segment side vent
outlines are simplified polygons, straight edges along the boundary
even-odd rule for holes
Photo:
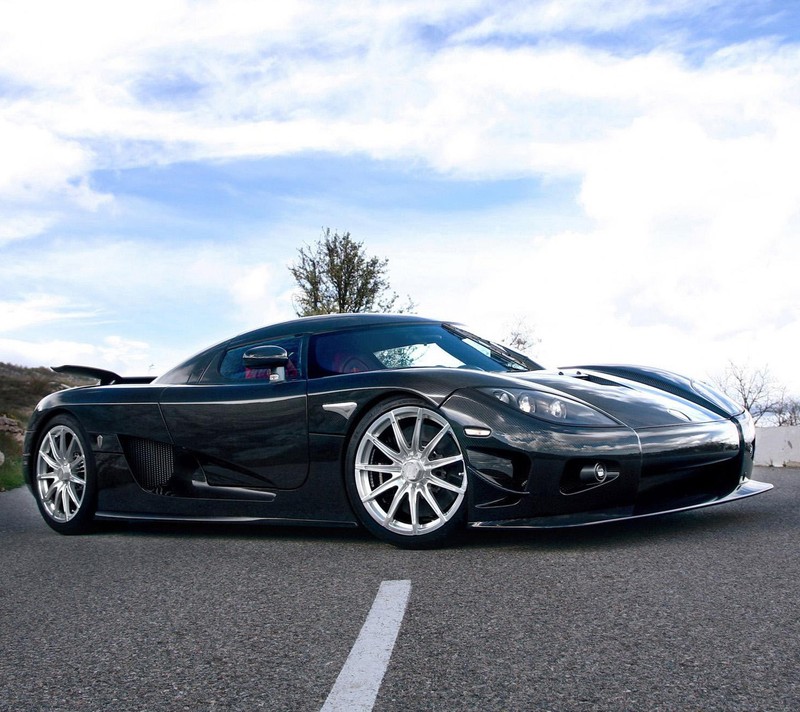
[[[152,490],[165,486],[172,476],[175,469],[175,459],[174,448],[166,443],[140,438],[131,437],[122,439],[125,454],[135,478],[142,488]]]
[[[507,453],[497,453],[487,450],[481,450],[469,448],[467,452],[470,465],[484,480],[504,492],[512,494],[525,494],[529,472],[530,464],[525,458],[514,458],[508,457]]]

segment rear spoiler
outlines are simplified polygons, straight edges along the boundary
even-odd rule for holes
[[[56,367],[51,367],[51,370],[57,373],[62,373],[99,380],[100,385],[135,384],[148,384],[155,380],[155,377],[148,376],[140,377],[123,377],[113,372],[107,370],[91,367],[72,365],[64,365]]]

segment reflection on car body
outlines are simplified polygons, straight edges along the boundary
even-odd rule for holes
[[[24,463],[27,480],[47,524],[64,534],[87,530],[95,519],[151,519],[253,521],[363,527],[400,547],[439,545],[463,527],[575,526],[676,511],[732,501],[768,490],[772,486],[751,480],[756,431],[748,412],[708,386],[666,371],[630,366],[585,366],[548,370],[519,353],[468,332],[459,326],[413,316],[361,314],[303,318],[249,332],[204,350],[158,378],[124,378],[107,371],[68,365],[55,370],[95,375],[100,385],[67,390],[48,396],[37,407],[26,432]]]

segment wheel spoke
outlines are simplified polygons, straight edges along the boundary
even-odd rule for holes
[[[431,440],[425,447],[423,453],[422,453],[425,458],[430,459],[430,455],[446,434],[451,432],[450,425],[442,427],[442,428]]]
[[[358,498],[355,503],[362,506],[367,515],[389,533],[410,537],[425,538],[454,520],[462,510],[468,485],[464,456],[456,435],[446,419],[433,409],[415,404],[402,404],[378,413],[363,431],[354,454],[351,475],[354,479]]]
[[[70,467],[70,481],[80,484],[84,484],[85,470],[85,459],[82,457],[73,462]]]
[[[384,523],[387,524],[392,521],[409,487],[407,483],[403,482],[398,488],[397,492],[395,494],[391,504],[384,518]]]
[[[420,452],[420,443],[422,426],[424,421],[424,415],[421,408],[419,409],[416,417],[415,422],[411,445],[411,451],[415,453]]]
[[[80,505],[80,501],[72,483],[67,483],[64,488],[68,494],[69,498],[74,504],[76,508]]]
[[[64,456],[65,461],[72,461],[75,457],[75,451],[78,444],[76,438],[71,438],[65,449]],[[78,452],[78,456],[80,456],[80,452]]]
[[[390,488],[401,486],[402,480],[398,473],[398,475],[380,484],[366,496],[362,498],[362,502],[366,502],[371,501],[388,491]]]
[[[58,482],[54,480],[47,490],[42,496],[42,499],[49,502],[53,499],[54,495],[58,488]],[[43,480],[45,478],[40,478]]]
[[[413,535],[417,535],[419,530],[419,517],[417,493],[417,489],[414,487],[408,487],[408,494],[410,517]]]
[[[455,485],[432,474],[429,476],[429,484],[458,493],[464,493],[466,490],[466,480],[459,486]]]
[[[49,453],[42,451],[40,454],[40,456],[45,463],[53,470],[57,468],[58,464],[56,460]]]
[[[55,448],[55,454],[60,463],[66,461],[65,453],[66,449],[66,440],[67,436],[65,431],[61,428],[56,434],[54,438]]]
[[[59,450],[54,437],[52,431],[50,431],[47,436],[47,440],[49,447],[49,453],[56,465],[61,462],[59,455]],[[44,456],[46,452],[42,451],[42,455]]]
[[[446,515],[441,509],[438,503],[433,495],[430,491],[429,486],[426,484],[421,490],[423,497],[432,508],[438,519],[442,520],[446,520]]]
[[[411,452],[409,446],[406,441],[394,412],[389,412],[389,418],[397,445],[398,445],[399,451],[401,455],[407,455]]]
[[[458,462],[463,462],[463,456],[460,454],[449,457],[433,460],[429,460],[429,464],[431,465],[432,469],[439,469]]]
[[[85,479],[83,479],[76,474],[72,473],[69,479],[69,483],[80,486],[85,486]]]
[[[399,465],[401,462],[401,454],[392,450],[371,433],[368,433],[367,436],[370,442],[376,447],[385,455],[392,460],[392,462]]]
[[[81,511],[87,492],[87,461],[82,440],[75,430],[65,424],[55,424],[42,436],[37,454],[35,493],[49,521],[65,524],[69,522]]]
[[[366,471],[374,473],[387,474],[399,474],[401,470],[401,466],[398,464],[382,464],[360,463],[356,463],[356,469],[360,471]]]
[[[60,501],[64,516],[68,517],[70,512],[69,503],[69,498],[68,489],[64,483],[61,483],[60,490]]]

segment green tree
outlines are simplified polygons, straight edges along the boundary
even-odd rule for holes
[[[387,275],[388,259],[367,256],[362,242],[354,241],[348,231],[341,235],[326,228],[323,232],[322,237],[313,247],[306,245],[298,250],[298,260],[288,267],[299,289],[294,298],[294,307],[298,316],[305,316],[334,313],[410,311],[411,304],[403,310],[396,307],[398,295],[391,291]]]

